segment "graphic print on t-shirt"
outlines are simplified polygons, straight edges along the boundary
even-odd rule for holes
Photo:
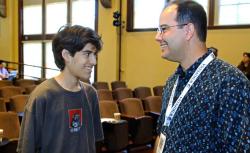
[[[69,128],[71,133],[78,132],[80,129],[82,125],[82,108],[78,109],[70,109],[68,110],[69,120]]]

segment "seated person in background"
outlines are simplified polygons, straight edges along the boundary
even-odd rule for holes
[[[239,65],[237,66],[247,77],[249,81],[250,79],[250,53],[244,52],[243,54],[243,58]]]
[[[9,74],[7,70],[4,66],[4,63],[1,59],[0,61],[0,80],[8,79]]]

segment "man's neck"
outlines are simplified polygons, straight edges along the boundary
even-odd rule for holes
[[[207,52],[207,49],[205,45],[200,46],[189,49],[187,49],[185,53],[184,58],[180,63],[180,64],[185,72],[189,67],[190,67],[200,58]]]

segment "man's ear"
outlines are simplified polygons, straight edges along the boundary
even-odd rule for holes
[[[186,38],[186,40],[190,40],[194,35],[195,31],[194,24],[190,23],[189,23],[183,28],[185,28]]]
[[[63,49],[61,53],[63,58],[65,62],[69,62],[70,60],[70,56],[71,58],[69,51],[65,49]]]

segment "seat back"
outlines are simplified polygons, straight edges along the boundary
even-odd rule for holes
[[[113,81],[112,83],[111,81],[111,86],[112,90],[118,89],[119,88],[127,88],[126,82],[122,81]]]
[[[99,100],[113,100],[113,98],[112,91],[105,89],[99,89],[101,90],[97,90],[97,92]]]
[[[35,85],[36,83],[36,81],[35,80],[25,79],[18,79],[20,80],[16,80],[15,83],[16,86],[25,87],[31,85]]]
[[[143,99],[147,97],[152,96],[151,89],[148,87],[138,87],[134,89],[134,93],[136,98]]]
[[[142,106],[142,101],[140,99],[134,98],[128,98],[124,99],[120,101],[119,102],[120,110],[121,114],[122,114],[135,117],[140,117],[145,115],[144,113],[143,104]]]
[[[17,95],[10,97],[10,103],[9,101],[10,111],[14,111],[15,112],[20,113],[24,112],[24,108],[29,96],[30,95]]]
[[[21,87],[11,86],[7,86],[5,87],[1,87],[0,90],[0,97],[4,98],[4,102],[9,102],[10,98],[11,97],[13,96],[22,94],[22,89]]]
[[[6,105],[3,98],[0,98],[0,112],[6,112],[7,110],[6,109]]]
[[[3,135],[5,138],[12,139],[17,138],[19,137],[20,125],[19,120],[17,114],[18,113],[8,112],[0,112],[0,129],[1,129],[5,130],[3,131]]]
[[[13,82],[9,80],[0,80],[0,87],[11,86],[13,85]]]
[[[164,86],[157,86],[153,87],[153,92],[155,96],[162,96]]]
[[[25,92],[26,94],[30,94],[36,87],[38,85],[29,85],[25,87]]]
[[[109,90],[109,86],[107,82],[94,82],[92,85],[96,88],[94,89],[100,90],[101,89],[105,89]]]
[[[159,96],[150,96],[146,98],[143,100],[143,102],[145,110],[146,111],[155,112],[159,113],[161,112],[162,98]]]
[[[120,100],[127,98],[133,98],[133,93],[131,89],[127,88],[118,88],[113,91],[113,95],[114,99],[119,101]]]
[[[117,103],[114,101],[106,100],[102,100],[100,101],[99,102],[100,114],[101,118],[114,118],[114,113],[119,113],[119,111]]]

